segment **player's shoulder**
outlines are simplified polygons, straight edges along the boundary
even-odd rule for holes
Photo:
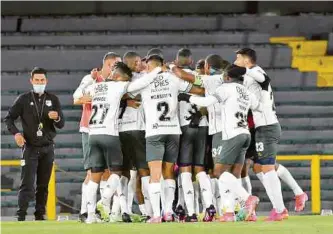
[[[87,75],[83,76],[82,81],[92,80],[93,79],[91,75],[89,74],[85,74]]]
[[[255,66],[250,69],[258,72],[259,72],[263,74],[267,74],[266,73],[263,68],[258,65]]]

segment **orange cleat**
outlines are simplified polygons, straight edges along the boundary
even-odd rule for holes
[[[276,209],[272,209],[270,213],[269,217],[266,218],[265,221],[281,221],[285,218],[283,216],[283,212],[281,213],[277,213]]]
[[[295,211],[298,212],[303,211],[305,206],[306,201],[308,201],[308,197],[306,193],[303,193],[303,194],[295,196]]]

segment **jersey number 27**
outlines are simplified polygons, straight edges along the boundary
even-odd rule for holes
[[[106,116],[109,110],[110,106],[109,104],[100,104],[96,105],[96,104],[92,106],[92,114],[89,123],[90,125],[99,124],[103,124]]]

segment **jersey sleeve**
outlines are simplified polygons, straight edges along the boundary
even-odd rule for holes
[[[83,96],[85,94],[86,90],[87,87],[92,85],[94,83],[94,79],[89,75],[86,75],[82,80],[79,86],[75,91],[73,95],[73,99],[76,100],[77,100]]]
[[[138,91],[139,91],[147,86],[152,82],[153,82],[159,72],[161,72],[161,68],[159,67],[158,67],[149,73],[142,76],[141,78],[131,82],[128,84],[126,92],[127,92],[133,95],[134,92],[134,94]]]
[[[191,103],[202,107],[206,107],[210,106],[219,102],[219,100],[214,96],[208,95],[210,96],[202,97],[191,96],[189,100],[190,102]]]
[[[223,102],[229,97],[229,93],[227,88],[222,86],[221,86],[219,87],[218,87],[213,95],[219,102]]]
[[[260,67],[256,67],[249,69],[247,67],[246,71],[246,75],[250,76],[251,77],[255,80],[260,83],[263,83],[266,79],[266,74],[260,69],[258,68]]]
[[[173,77],[173,81],[174,79],[177,83],[179,92],[183,92],[188,93],[191,89],[193,85],[190,82],[182,80],[177,77],[173,75],[172,75]]]

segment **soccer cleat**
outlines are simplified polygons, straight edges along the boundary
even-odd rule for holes
[[[86,224],[91,224],[99,222],[98,221],[95,213],[89,213],[86,220],[85,221]]]
[[[160,217],[154,217],[150,218],[147,222],[148,223],[162,223],[162,218]]]
[[[255,212],[254,212],[248,217],[247,221],[250,222],[256,222],[257,221],[257,217]]]
[[[255,196],[250,195],[245,203],[245,207],[244,210],[246,213],[245,221],[248,221],[250,216],[255,212],[256,206],[257,206],[259,202],[259,198]]]
[[[24,216],[17,216],[17,221],[21,221],[19,222],[24,221],[25,221],[26,217]]]
[[[277,213],[276,209],[272,209],[270,213],[269,217],[266,218],[265,221],[281,221],[285,218],[283,216],[283,212],[281,213]]]
[[[35,215],[35,221],[45,221],[44,215]]]
[[[130,215],[126,213],[123,213],[122,216],[122,221],[126,223],[131,223],[132,221]]]
[[[289,218],[289,214],[287,209],[285,208],[282,213],[283,219],[288,219]]]
[[[216,211],[215,207],[213,205],[209,205],[211,206],[207,208],[205,214],[204,219],[203,217],[203,222],[213,222],[215,217]]]
[[[166,212],[163,216],[162,221],[167,222],[173,222],[174,221],[174,217],[173,213],[169,212]]]
[[[111,213],[109,216],[109,222],[111,223],[122,222],[122,216],[121,218],[120,214]]]
[[[222,222],[235,222],[236,220],[235,214],[232,212],[227,212],[229,213],[225,213],[220,217],[219,221]]]
[[[185,220],[185,218],[186,213],[183,207],[181,206],[183,205],[178,205],[175,210],[175,213],[180,223],[181,222]]]
[[[303,194],[295,196],[295,211],[298,212],[303,211],[305,206],[306,201],[308,201],[308,197],[306,193],[303,193]]]
[[[101,200],[99,201],[98,201],[97,205],[97,209],[102,219],[103,220],[107,222],[108,220],[109,222],[110,207],[103,204]]]
[[[198,222],[198,219],[196,214],[194,214],[190,215],[192,216],[186,215],[185,220],[185,222]]]
[[[82,223],[85,223],[86,220],[88,215],[87,213],[82,213],[84,214],[79,214],[79,218],[78,221]]]

